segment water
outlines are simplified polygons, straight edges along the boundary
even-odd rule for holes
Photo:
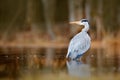
[[[82,56],[81,61],[70,61],[65,59],[65,57],[67,52],[67,48],[58,49],[50,48],[47,49],[43,48],[20,48],[21,47],[16,48],[12,48],[8,47],[4,48],[0,48],[0,80],[67,80],[65,79],[72,80],[95,80],[119,80],[120,78],[120,52],[119,47],[113,47],[108,46],[110,47],[100,48],[91,48],[86,54]],[[48,56],[51,55],[53,56]]]

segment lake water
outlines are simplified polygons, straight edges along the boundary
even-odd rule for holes
[[[98,48],[92,48],[85,54],[81,57],[81,61],[77,61],[67,60],[65,58],[67,51],[67,49],[66,48],[60,49],[55,49],[51,48],[45,49],[40,49],[28,48],[30,49],[22,48],[13,48],[15,49],[9,48],[4,48],[6,49],[0,48],[0,80],[68,80],[66,79],[71,80],[120,80],[120,53],[119,46],[106,46],[108,47]]]

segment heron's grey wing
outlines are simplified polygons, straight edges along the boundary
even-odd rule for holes
[[[88,49],[90,45],[90,40],[87,38],[90,36],[86,37],[86,36],[87,35],[82,33],[77,35],[71,40],[68,50],[68,55],[66,56],[73,58],[77,57],[77,56],[81,55],[88,50]]]
[[[72,38],[69,45],[68,50],[67,56],[65,57],[69,57],[74,53],[76,46],[77,48],[77,44],[80,39],[80,34],[78,34]],[[77,50],[76,49],[76,51],[77,51]]]
[[[76,43],[79,39],[78,38],[79,35],[78,34],[72,38],[69,44],[68,51],[68,52],[66,56],[67,57],[69,57],[72,53],[73,55],[73,48],[74,48]]]
[[[72,46],[72,50],[70,51],[74,54],[71,54],[71,58],[76,58],[78,56],[82,55],[84,53],[86,45],[84,39],[80,39],[77,41],[76,39],[76,42],[79,42],[77,43],[75,43],[73,48]]]

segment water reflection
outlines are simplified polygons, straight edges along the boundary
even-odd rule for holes
[[[84,63],[84,62],[73,60],[68,61],[66,62],[69,75],[73,76],[82,77],[86,77],[84,78],[89,77],[90,77],[90,66],[89,65]]]
[[[50,80],[50,79],[44,79],[45,78],[46,78],[46,75],[51,74],[50,77],[54,78],[52,79],[51,80],[58,80],[58,77],[60,78],[59,80],[66,80],[66,79],[70,80],[74,80],[69,78],[74,77],[84,78],[90,78],[93,76],[99,76],[100,80],[102,80],[104,79],[100,79],[104,77],[106,78],[103,80],[109,80],[111,79],[115,80],[116,76],[115,75],[120,73],[120,53],[119,55],[120,50],[113,47],[107,47],[103,48],[93,48],[89,51],[82,57],[81,61],[72,61],[74,60],[68,61],[67,62],[65,58],[67,49],[54,49],[54,51],[52,51],[49,49],[41,49],[27,48],[21,49],[23,48],[5,48],[3,51],[3,48],[0,48],[0,80],[4,78],[4,80],[28,80],[31,78],[32,78],[31,80],[34,80],[34,78],[36,75],[38,79],[35,80]],[[63,77],[67,77],[64,79],[63,78]],[[117,80],[120,80],[120,78],[118,77],[119,79]],[[42,79],[41,79],[41,77],[44,78]],[[26,77],[25,78],[25,79],[22,78]],[[81,80],[83,80],[82,78]],[[89,79],[85,79],[87,80]],[[97,80],[96,78],[95,80]],[[31,76],[33,77],[30,77]],[[27,76],[27,79],[26,78]]]

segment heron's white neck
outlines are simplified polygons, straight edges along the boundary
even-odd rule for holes
[[[87,32],[89,29],[89,25],[87,21],[84,25],[84,28],[81,30]]]

